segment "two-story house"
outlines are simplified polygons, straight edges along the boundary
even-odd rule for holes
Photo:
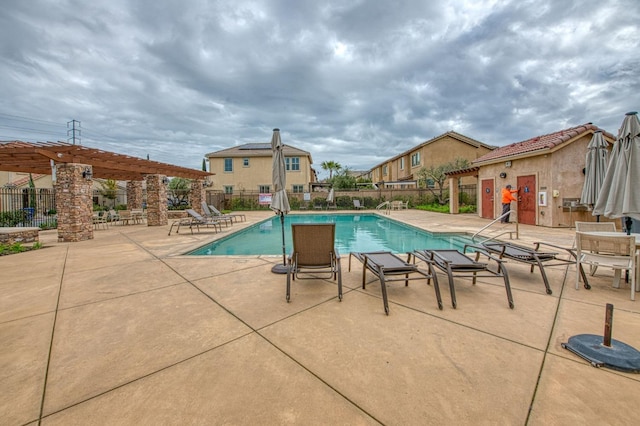
[[[249,191],[269,194],[272,190],[272,151],[270,143],[250,143],[206,154],[209,164],[210,172],[214,173],[212,189],[222,191],[228,194],[232,194],[241,191]],[[312,158],[309,152],[284,144],[283,153],[284,153],[287,173],[286,177],[287,191],[298,193],[310,192],[310,183],[316,182],[316,174],[312,167]]]

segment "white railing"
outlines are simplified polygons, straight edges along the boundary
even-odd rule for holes
[[[517,212],[512,210],[511,210],[501,215],[472,235],[472,240],[475,241],[476,237],[482,236],[486,237],[485,241],[492,240],[504,235],[509,235],[510,239],[513,239],[513,235],[515,232],[515,239],[519,239],[519,224],[517,218]],[[488,229],[497,223],[501,223],[500,220],[505,217],[511,215],[509,214],[514,214],[516,219],[514,223],[515,223],[515,231],[511,230],[505,230],[504,226],[500,229],[494,229],[495,233],[489,234],[489,236],[480,235],[484,230]],[[505,224],[508,225],[512,222]]]

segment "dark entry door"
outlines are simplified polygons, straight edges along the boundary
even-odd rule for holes
[[[517,176],[517,187],[520,189],[518,195],[517,214],[518,222],[523,224],[536,225],[536,179],[535,175]]]
[[[488,219],[494,219],[494,183],[493,179],[483,179],[481,183],[482,199],[482,206],[481,217]]]

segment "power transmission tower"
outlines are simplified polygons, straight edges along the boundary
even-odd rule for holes
[[[79,145],[81,142],[81,137],[80,139],[81,132],[80,128],[82,123],[76,120],[72,120],[72,121],[67,122],[67,128],[70,130],[67,130],[67,136],[72,135],[66,140],[71,141],[72,139],[74,145],[75,145],[77,140]],[[71,129],[68,128],[71,127]]]

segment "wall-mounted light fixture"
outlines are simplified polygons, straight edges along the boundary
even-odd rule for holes
[[[90,180],[92,177],[92,168],[87,166],[82,173],[82,177],[87,180]]]
[[[165,176],[162,179],[162,183],[166,185],[169,183],[169,178]]]
[[[503,172],[499,174],[500,178],[504,178],[503,179],[507,177],[507,174],[504,172]]]
[[[204,180],[202,185],[203,185],[204,188],[210,187],[212,186],[212,182],[208,181],[209,180]]]
[[[510,167],[512,166],[512,162],[510,161],[506,161],[505,163],[505,167],[509,168]]]

